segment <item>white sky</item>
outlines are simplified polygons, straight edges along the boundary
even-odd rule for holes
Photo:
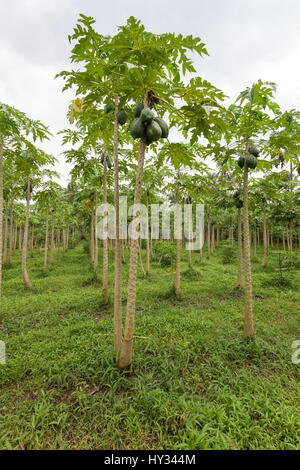
[[[156,33],[171,32],[200,36],[205,44],[210,55],[202,60],[197,61],[197,69],[200,75],[222,90],[234,100],[239,92],[260,78],[265,81],[275,81],[278,85],[277,100],[283,109],[299,108],[300,98],[299,78],[300,74],[299,50],[300,46],[300,2],[296,0],[172,0],[153,0],[146,2],[138,0],[0,0],[0,100],[18,108],[34,119],[39,119],[48,126],[53,134],[69,125],[66,116],[68,104],[74,95],[70,92],[61,92],[62,80],[54,80],[54,75],[64,69],[70,70],[70,46],[67,39],[77,21],[80,12],[96,19],[96,29],[103,34],[115,34],[117,26],[125,23],[128,17],[132,15],[141,20],[147,30]],[[62,150],[60,136],[54,136],[50,143],[45,143],[40,146],[60,159],[56,168],[62,175],[61,183],[66,184],[70,167],[59,154]]]

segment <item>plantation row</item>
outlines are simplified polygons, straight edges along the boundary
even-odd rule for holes
[[[71,127],[60,132],[66,161],[72,164],[69,185],[64,189],[56,182],[59,175],[48,168],[56,159],[39,148],[36,143],[51,138],[50,130],[40,122],[27,118],[26,113],[0,102],[0,220],[1,282],[2,266],[10,265],[16,250],[22,250],[22,272],[24,285],[30,289],[32,285],[27,267],[28,252],[44,250],[43,271],[54,262],[54,247],[63,252],[83,238],[89,241],[89,253],[94,272],[102,272],[101,304],[107,304],[109,297],[109,250],[114,253],[114,351],[119,369],[127,369],[132,363],[138,264],[146,275],[150,275],[153,252],[160,250],[160,242],[151,239],[150,204],[205,204],[205,243],[207,259],[225,240],[227,248],[232,249],[236,238],[238,255],[237,274],[237,289],[245,287],[244,336],[249,339],[254,336],[253,300],[251,270],[251,245],[256,260],[258,246],[263,245],[262,268],[267,267],[269,248],[288,252],[287,265],[278,267],[281,273],[294,263],[294,251],[300,248],[300,194],[299,190],[300,112],[296,110],[282,110],[275,100],[275,83],[259,81],[240,93],[232,105],[224,107],[224,93],[198,75],[191,58],[208,54],[200,38],[171,34],[154,34],[146,32],[142,24],[132,17],[120,28],[115,36],[104,36],[95,30],[93,18],[81,15],[69,40],[72,45],[71,62],[76,64],[76,70],[59,72],[58,76],[64,80],[64,90],[70,88],[74,93],[74,99],[69,106],[68,117]],[[129,204],[145,204],[148,216],[146,240],[124,240],[120,233],[120,196],[127,196]],[[160,254],[161,261],[175,264],[174,295],[177,300],[181,297],[181,263],[186,243],[177,236],[178,229],[171,217],[171,240],[163,244]],[[100,203],[113,203],[115,210],[115,239],[99,240],[97,234],[98,217],[96,211]],[[122,311],[122,268],[126,249],[130,249],[125,326]],[[186,250],[188,265],[192,270],[192,250]],[[173,129],[182,135],[182,141],[173,141]],[[145,267],[142,258],[142,243],[146,250]],[[128,221],[134,223],[139,215],[137,211]],[[100,266],[98,253],[100,242],[102,257]],[[203,263],[203,253],[200,247],[199,260]],[[192,222],[196,224],[195,213]]]

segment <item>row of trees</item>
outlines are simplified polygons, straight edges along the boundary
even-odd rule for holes
[[[294,110],[283,112],[275,101],[275,84],[259,81],[241,93],[228,109],[223,106],[224,94],[210,83],[197,75],[191,57],[207,55],[202,39],[168,33],[159,35],[147,32],[142,24],[132,17],[120,28],[115,36],[104,36],[95,30],[93,18],[81,15],[69,40],[72,44],[71,61],[79,66],[79,70],[63,71],[59,75],[65,82],[64,90],[71,87],[76,95],[67,112],[72,128],[61,131],[63,144],[69,147],[64,152],[66,160],[74,165],[71,173],[72,181],[66,194],[57,188],[40,168],[54,161],[27,139],[30,135],[32,140],[49,138],[49,131],[41,123],[32,121],[14,109],[1,104],[1,157],[18,172],[26,183],[26,207],[23,242],[23,282],[30,287],[26,266],[31,189],[40,186],[36,196],[46,215],[45,246],[47,255],[49,213],[53,214],[63,195],[79,213],[84,204],[88,215],[79,224],[81,233],[89,232],[89,251],[94,271],[98,269],[97,217],[96,208],[99,202],[111,201],[112,193],[115,208],[114,271],[114,349],[119,369],[126,369],[132,361],[136,296],[137,267],[141,259],[140,240],[130,240],[130,258],[125,327],[123,328],[121,296],[122,288],[122,251],[124,247],[119,227],[120,195],[126,195],[135,205],[143,201],[147,205],[160,201],[166,193],[170,202],[205,202],[207,254],[209,258],[229,227],[229,238],[233,240],[236,223],[239,255],[238,287],[242,286],[242,260],[244,259],[245,293],[245,311],[244,332],[246,339],[254,336],[252,297],[250,237],[251,231],[255,251],[259,235],[263,240],[265,249],[262,264],[267,264],[268,237],[288,245],[290,253],[298,235],[299,207],[299,192],[295,170],[299,165],[297,155],[299,151],[299,112]],[[108,302],[108,240],[103,240],[102,261],[102,302]],[[175,289],[176,297],[180,297],[180,266],[182,242],[176,238],[176,270]],[[181,132],[184,141],[159,140],[169,135],[162,118],[168,120],[169,126]],[[146,245],[146,274],[150,272],[151,240]],[[259,171],[263,178],[250,180],[252,169]],[[210,169],[206,162],[214,162],[215,170]],[[139,214],[136,210],[132,220],[137,222]],[[2,186],[1,182],[1,211],[3,202]],[[1,225],[0,245],[2,246],[2,229]],[[70,225],[71,212],[66,223]],[[5,201],[13,199],[5,195]],[[189,253],[189,266],[192,261]]]

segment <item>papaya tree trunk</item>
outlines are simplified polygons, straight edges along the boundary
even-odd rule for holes
[[[95,274],[97,273],[98,265],[98,246],[97,227],[97,214],[98,198],[98,194],[96,193],[95,205],[94,216],[94,244],[95,248],[94,263],[94,270]],[[74,235],[73,238],[74,240]]]
[[[241,212],[241,208],[238,208],[238,256],[238,276],[237,283],[236,287],[239,288],[243,287],[242,286],[242,239]]]
[[[288,224],[286,224],[286,237],[288,249],[289,253],[290,251],[290,242],[289,231]]]
[[[18,233],[18,226],[16,221],[15,225],[14,240],[14,241],[13,253],[15,253],[17,247]]]
[[[257,255],[257,237],[256,228],[254,228],[254,259],[256,259]]]
[[[134,326],[136,303],[136,283],[138,259],[138,239],[131,239],[130,256],[129,274],[128,287],[128,291],[126,313],[125,332],[121,347],[120,357],[118,365],[119,369],[123,370],[129,367],[132,361],[133,343]],[[143,172],[146,143],[143,137],[140,142],[139,151],[138,164],[134,197],[134,204],[139,204],[141,199],[141,192]],[[135,217],[139,216],[137,213]]]
[[[2,255],[3,235],[3,147],[1,143],[0,144],[0,323],[2,319]]]
[[[118,139],[119,132],[118,113],[119,101],[118,97],[115,97],[114,135],[114,189],[115,220],[115,251],[114,255],[115,267],[114,292],[114,354],[120,354],[122,341],[122,267],[121,248],[119,220],[120,215],[119,214],[120,210],[119,205],[119,171],[118,148]]]
[[[104,228],[105,232],[105,235],[103,239],[103,264],[102,285],[102,302],[107,304],[108,300],[108,240],[108,236],[107,229],[108,231],[107,222],[107,211],[105,211],[104,215],[106,219],[106,224]],[[107,152],[104,153],[103,174],[103,204],[107,204]]]
[[[210,217],[208,213],[207,220],[208,218],[207,223],[207,259],[210,259],[210,237],[211,239],[210,230]]]
[[[4,237],[4,241],[3,260],[3,264],[6,264],[7,262],[7,254],[8,236],[8,201],[7,199],[5,206],[5,222]]]
[[[181,245],[182,241],[180,237],[179,236],[182,232],[181,227],[176,226],[176,270],[175,289],[175,293],[176,299],[180,299],[181,293],[180,279],[181,263]],[[176,200],[177,204],[177,223],[178,223],[180,212],[180,187],[178,183],[177,188],[177,196]],[[180,172],[178,169],[178,182],[180,178]]]
[[[14,227],[13,222],[13,210],[14,202],[12,198],[11,202],[10,211],[10,221],[9,240],[9,249],[8,253],[7,264],[11,264],[11,259],[13,248],[14,242],[13,231]]]
[[[60,229],[57,229],[57,253],[59,257],[60,251]]]
[[[254,336],[253,310],[252,303],[252,291],[251,268],[251,259],[250,246],[249,231],[248,208],[248,169],[246,163],[246,159],[245,157],[244,172],[243,199],[244,230],[244,262],[245,284],[245,309],[244,330],[244,334],[246,338],[250,338]],[[246,146],[246,153],[248,150],[248,143]]]
[[[30,179],[28,176],[27,183],[27,187],[26,208],[26,213],[24,231],[23,245],[22,252],[22,274],[24,285],[29,288],[33,288],[29,278],[27,271],[27,261],[28,239],[29,224],[30,204],[30,199],[31,195],[30,186]]]
[[[211,250],[212,254],[214,253],[215,249],[215,225],[213,225],[212,228],[211,243]]]
[[[289,251],[291,257],[292,255],[293,247],[293,243],[292,226],[292,220],[290,217],[289,222]]]
[[[44,262],[43,271],[45,272],[47,271],[47,267],[48,249],[48,207],[46,210],[46,224],[45,239],[45,243],[44,258]]]
[[[54,210],[52,210],[51,215],[51,242],[50,249],[49,260],[49,264],[51,265],[53,264],[53,260],[54,244]]]
[[[188,250],[188,263],[190,269],[192,266],[192,251],[190,250]],[[191,225],[190,216],[187,218],[189,219],[188,222],[188,241],[190,241],[191,233]]]
[[[19,234],[18,249],[21,250],[22,250],[22,240],[23,236],[22,231],[22,226],[20,226],[19,230]]]
[[[266,267],[267,263],[267,254],[268,256],[267,247],[267,232],[266,213],[266,203],[264,203],[264,210],[263,229],[263,242],[264,254],[262,263],[262,267]]]
[[[149,219],[149,208],[148,193],[146,196],[147,220],[147,230],[146,249],[146,274],[149,275],[150,271],[150,242]]]

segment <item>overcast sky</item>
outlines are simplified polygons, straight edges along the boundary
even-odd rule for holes
[[[156,33],[172,32],[200,36],[207,48],[209,56],[197,62],[199,74],[222,90],[234,100],[239,92],[259,79],[276,82],[278,86],[277,100],[283,109],[299,108],[300,96],[300,63],[299,59],[300,45],[300,0],[171,0],[152,0],[148,2],[135,0],[0,0],[0,100],[16,107],[35,119],[39,119],[48,126],[53,134],[69,125],[66,116],[68,105],[73,96],[70,92],[61,92],[62,80],[54,80],[54,75],[64,69],[69,69],[70,46],[67,39],[76,23],[80,12],[96,19],[95,29],[104,34],[116,34],[118,25],[123,25],[131,14],[141,20],[147,30]],[[56,169],[63,175],[62,183],[67,182],[69,167],[59,155],[62,150],[59,137],[55,137],[48,143],[40,146],[60,159]]]

